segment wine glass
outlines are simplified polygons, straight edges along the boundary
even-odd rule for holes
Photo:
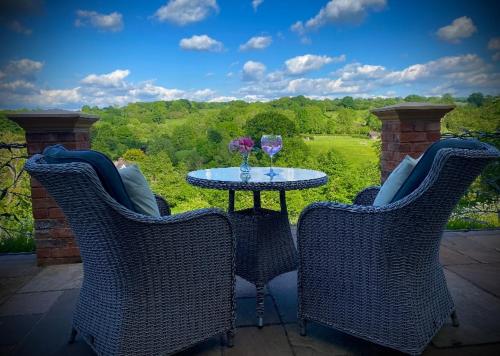
[[[261,139],[261,147],[264,152],[270,156],[270,160],[271,162],[270,167],[270,171],[266,175],[273,177],[279,175],[273,171],[273,156],[281,150],[282,146],[282,137],[279,135],[263,135]]]

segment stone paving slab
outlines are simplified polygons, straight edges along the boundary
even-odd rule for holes
[[[0,345],[13,345],[19,343],[24,337],[42,317],[44,314],[32,314],[34,315],[12,316],[6,316],[0,317]]]
[[[473,284],[490,293],[495,295],[496,297],[500,298],[500,263],[490,264],[480,264],[458,265],[447,266],[447,269],[452,271]]]
[[[222,356],[223,354],[222,347],[221,338],[214,337],[179,353],[176,355],[183,356],[200,355],[207,356]]]
[[[236,327],[249,326],[255,326],[257,321],[256,314],[256,298],[237,298],[236,303]],[[275,324],[280,324],[280,319],[271,296],[267,295],[264,300],[264,308],[265,312],[264,317],[264,325]]]
[[[59,265],[49,266],[45,268],[20,290],[21,293],[32,292],[62,290],[80,288],[83,280],[83,274],[82,263],[77,264]]]
[[[24,342],[16,350],[16,355],[52,355],[56,354],[67,353],[69,346],[67,342],[68,341],[71,329],[73,314],[79,292],[79,290],[67,290],[69,291],[49,292],[50,293],[59,293],[59,298],[48,313],[39,321],[25,338]],[[79,339],[79,343],[84,344],[83,340]],[[90,351],[92,350],[85,345]]]
[[[468,234],[466,237],[471,240],[476,242],[488,248],[494,249],[496,251],[500,253],[500,231],[496,230],[492,230],[490,231],[486,231],[479,234],[478,233],[474,234]]]
[[[283,325],[273,325],[271,326],[265,326],[262,330],[255,327],[238,328],[236,332],[235,343],[234,348],[223,348],[223,355],[228,356],[288,356],[293,355],[292,349],[289,343]]]
[[[11,255],[0,255],[0,278],[16,277],[25,276],[34,276],[43,269],[37,266],[35,254],[13,254]]]
[[[463,233],[449,233],[444,235],[442,241],[442,245],[453,250],[469,257],[478,262],[483,263],[500,263],[500,252],[496,250],[490,248],[480,243],[475,240],[469,238]]]
[[[470,257],[462,253],[445,246],[441,246],[440,251],[440,263],[444,266],[450,265],[469,264],[479,263]]]
[[[2,305],[9,297],[17,292],[21,288],[30,280],[34,277],[30,276],[20,276],[18,277],[6,277],[0,278],[0,305]]]
[[[452,327],[451,321],[447,322],[431,342],[436,346],[441,347],[447,347],[463,345],[473,345],[489,343],[500,343],[500,300],[491,294],[480,289],[458,275],[450,271],[445,270],[445,273],[449,288],[455,302],[460,323],[460,327]]]
[[[74,307],[78,296],[82,273],[82,264],[38,268],[33,255],[0,256],[0,355],[95,355],[79,336],[74,345],[67,344]],[[500,262],[495,262],[500,255],[500,237],[497,231],[482,232],[445,232],[440,255],[451,292],[456,302],[461,326],[455,329],[448,322],[425,351],[423,355],[500,355],[500,312],[499,283],[495,277],[500,273]],[[296,271],[279,276],[269,283],[265,300],[265,326],[262,330],[255,327],[255,286],[237,277],[236,293],[237,297],[237,327],[234,348],[228,349],[222,346],[219,338],[213,338],[184,351],[180,355],[295,355],[381,355],[400,354],[394,351],[314,323],[308,324],[308,337],[299,336],[296,321],[297,294],[296,287]]]
[[[297,322],[297,271],[293,271],[281,275],[273,279],[269,284],[269,290],[274,299],[274,300],[277,305],[278,312],[282,322],[287,323],[293,323]]]
[[[372,343],[326,327],[316,323],[309,322],[307,328],[307,336],[300,336],[297,324],[287,324],[285,325],[290,342],[295,352],[295,356],[336,355],[361,355],[388,354],[392,353],[392,350],[381,347]]]
[[[500,355],[500,345],[496,344],[490,345],[480,345],[460,347],[440,349],[431,346],[426,349],[422,355],[425,356],[496,356]]]
[[[37,314],[42,314],[48,312],[50,308],[54,305],[63,292],[60,291],[53,291],[49,292],[29,293],[16,294],[10,297],[0,308],[0,316],[26,315]]]

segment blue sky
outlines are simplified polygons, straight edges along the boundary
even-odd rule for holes
[[[497,20],[499,6],[493,1],[321,0],[298,1],[253,0],[70,1],[4,0],[0,6],[0,107],[78,108],[85,104],[102,106],[121,105],[136,101],[171,100],[181,98],[201,101],[266,100],[287,96],[304,95],[315,98],[392,96],[452,94],[462,96],[477,91],[492,94],[500,94],[500,27]]]

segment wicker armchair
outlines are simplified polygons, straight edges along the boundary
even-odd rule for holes
[[[74,316],[70,342],[73,342],[77,331],[98,355],[143,355],[170,354],[191,346],[196,343],[220,334],[226,334],[231,347],[234,330],[234,300],[235,296],[234,241],[231,225],[225,213],[215,209],[203,209],[170,216],[168,205],[163,199],[157,198],[163,217],[157,218],[141,215],[124,208],[108,195],[92,167],[85,163],[45,164],[42,155],[35,155],[27,161],[25,169],[43,185],[62,208],[77,239],[83,262],[84,278]]]
[[[358,337],[411,354],[420,354],[446,320],[452,315],[453,325],[458,326],[453,300],[448,290],[443,270],[439,262],[439,252],[440,240],[450,214],[461,196],[487,164],[499,156],[499,152],[494,148],[484,144],[484,150],[442,149],[437,153],[429,173],[420,186],[412,193],[399,201],[380,207],[371,206],[379,188],[372,187],[360,192],[353,205],[324,202],[313,203],[302,212],[298,224],[298,247],[299,257],[298,292],[299,296],[298,317],[302,336],[306,334],[306,321],[314,321]]]

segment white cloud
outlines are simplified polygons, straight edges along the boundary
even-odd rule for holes
[[[172,89],[166,88],[162,86],[155,85],[151,82],[145,82],[135,86],[131,89],[126,92],[125,91],[126,97],[134,98],[136,102],[137,101],[142,100],[173,100],[183,98],[185,91],[177,89]]]
[[[98,74],[91,74],[82,79],[81,83],[93,86],[106,87],[121,87],[125,86],[124,79],[130,74],[130,70],[124,70],[118,69],[114,71],[106,74],[96,75]]]
[[[35,85],[31,82],[30,82],[23,80],[15,80],[15,81],[0,83],[0,91],[21,92],[31,92],[35,89]],[[0,79],[2,78],[0,75]]]
[[[456,91],[468,92],[481,89],[490,90],[500,87],[500,74],[495,72],[493,67],[487,64],[478,56],[474,54],[466,54],[466,55],[443,57],[424,63],[414,64],[400,70],[389,70],[383,66],[377,65],[365,65],[358,63],[348,64],[331,75],[341,78],[347,85],[356,85],[365,90],[373,91],[383,87],[406,85],[416,85],[421,87],[438,82],[441,87],[451,88]]]
[[[500,50],[500,37],[494,37],[496,38],[491,38],[489,42],[488,43],[488,49],[491,50]]]
[[[200,101],[206,101],[223,97],[214,90],[209,88],[194,90],[183,90],[175,88],[169,88],[155,84],[152,80],[135,83],[126,80],[131,71],[127,69],[118,69],[106,74],[89,74],[79,81],[81,85],[71,88],[41,88],[36,85],[34,77],[26,77],[25,73],[32,73],[43,65],[39,62],[27,60],[11,61],[0,70],[0,107],[42,107],[47,108],[59,107],[75,109],[84,105],[108,106],[113,105],[125,105],[132,102],[147,101],[186,99]],[[20,79],[15,79],[14,72]]]
[[[345,61],[346,57],[343,55],[336,57],[323,56],[308,54],[299,56],[289,59],[285,61],[285,65],[289,73],[295,75],[301,74],[315,70],[319,69],[325,65],[334,62],[338,62]]]
[[[252,6],[255,12],[257,11],[258,7],[262,4],[264,0],[252,0]]]
[[[255,49],[264,49],[271,45],[272,41],[272,37],[270,36],[255,36],[251,38],[244,44],[240,45],[239,49],[242,51],[250,50]]]
[[[161,7],[155,12],[154,17],[158,20],[164,22],[170,22],[181,26],[201,21],[208,17],[211,13],[220,11],[216,0],[171,0]]]
[[[291,26],[291,30],[300,34],[303,34],[307,31],[319,28],[330,23],[358,23],[362,21],[370,10],[382,10],[386,5],[386,0],[330,0],[315,16],[304,23],[300,20]]]
[[[95,11],[77,10],[77,18],[75,21],[75,26],[78,27],[89,26],[97,28],[103,31],[118,32],[122,30],[124,26],[122,14],[117,12],[113,12],[109,14],[102,14]]]
[[[197,90],[189,94],[189,96],[188,96],[190,100],[199,101],[207,101],[213,98],[217,94],[216,91],[208,88],[204,89]]]
[[[206,35],[194,35],[190,38],[183,38],[179,43],[180,47],[185,50],[204,51],[218,52],[223,51],[224,47],[222,43]]]
[[[292,80],[288,84],[287,91],[294,94],[321,95],[328,95],[342,93],[354,93],[359,91],[359,87],[355,85],[350,86],[345,84],[340,78],[336,79],[322,78],[308,79],[310,78],[301,78]]]
[[[353,80],[361,78],[375,79],[383,77],[386,73],[386,68],[382,66],[376,65],[366,65],[368,64],[363,65],[359,63],[352,63],[346,65],[340,70],[335,73],[341,76],[345,80]]]
[[[262,63],[254,61],[247,61],[243,66],[243,78],[241,78],[245,81],[254,81],[262,79],[266,70],[266,66]]]
[[[495,61],[500,61],[500,52],[497,52],[492,55],[492,60]]]
[[[466,96],[475,91],[496,95],[500,87],[500,73],[495,65],[487,62],[474,53],[455,56],[442,57],[430,61],[412,64],[402,68],[388,68],[381,64],[358,63],[349,63],[328,75],[312,78],[294,75],[284,67],[268,71],[263,63],[252,61],[245,62],[241,71],[243,82],[241,86],[231,91],[219,92],[211,88],[183,89],[161,85],[152,80],[137,82],[129,81],[130,69],[119,69],[103,74],[90,74],[82,78],[79,83],[73,87],[51,88],[43,87],[36,83],[36,73],[43,68],[43,63],[28,59],[10,61],[0,69],[0,108],[35,107],[51,108],[56,107],[74,109],[86,104],[99,106],[124,105],[132,102],[185,99],[200,101],[229,101],[233,100],[266,101],[285,96],[298,95],[321,99],[349,95],[360,97],[392,96],[396,95],[403,96],[413,93],[425,95],[441,95],[447,92],[462,96]],[[231,84],[237,83],[232,79]]]
[[[207,101],[209,102],[226,102],[238,100],[238,98],[233,96],[218,96],[213,98],[209,100]]]
[[[44,64],[41,62],[28,59],[24,58],[26,59],[14,60],[9,61],[7,65],[2,69],[3,76],[10,78],[31,78],[38,72],[43,68]]]
[[[493,65],[485,63],[479,56],[472,54],[458,56],[442,57],[435,60],[422,63],[416,63],[400,69],[389,69],[382,65],[355,63],[347,64],[327,77],[311,78],[297,77],[291,77],[288,71],[274,71],[262,77],[257,81],[253,81],[237,90],[241,97],[252,96],[264,97],[269,99],[292,95],[304,95],[310,97],[320,98],[341,96],[347,94],[359,97],[387,96],[389,92],[393,95],[407,95],[411,93],[417,93],[441,95],[447,92],[452,92],[462,95],[468,95],[474,91],[497,94],[500,86],[500,73],[496,72]],[[441,83],[438,89],[436,83]]]
[[[477,29],[469,17],[464,16],[454,20],[451,24],[443,27],[439,29],[436,33],[441,40],[446,41],[452,43],[459,43],[462,39],[470,37],[473,33],[477,32]]]
[[[82,98],[80,92],[80,87],[68,89],[41,89],[39,95],[33,97],[35,103],[38,103],[39,105],[52,106],[71,104],[76,104],[81,102]]]
[[[32,34],[32,30],[26,27],[20,22],[16,20],[13,20],[6,23],[6,27],[10,30],[14,32],[26,35],[30,35]]]

